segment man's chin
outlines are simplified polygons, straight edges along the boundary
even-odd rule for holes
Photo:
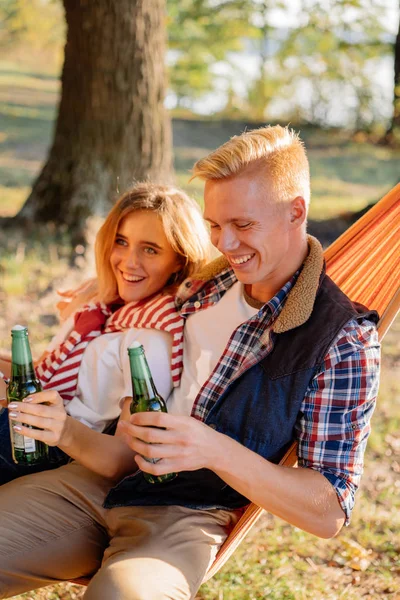
[[[239,282],[245,285],[252,285],[258,282],[258,280],[257,276],[253,273],[247,273],[240,270],[233,269],[234,272],[236,277]]]

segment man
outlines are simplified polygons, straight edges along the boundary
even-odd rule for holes
[[[205,180],[204,215],[210,224],[212,241],[222,255],[201,274],[183,283],[177,299],[186,318],[182,383],[169,400],[169,414],[140,413],[119,422],[118,433],[135,453],[136,466],[155,475],[176,471],[180,476],[165,485],[150,486],[140,474],[131,475],[132,465],[115,472],[116,486],[76,464],[58,469],[62,477],[50,473],[47,480],[31,477],[34,501],[57,514],[67,511],[69,531],[66,562],[72,560],[73,568],[54,564],[60,554],[62,531],[66,537],[68,528],[58,524],[38,549],[36,529],[25,543],[48,564],[39,570],[37,557],[18,561],[8,558],[17,537],[12,533],[3,545],[5,567],[0,567],[1,598],[49,581],[86,574],[104,562],[85,593],[85,598],[194,598],[210,560],[249,500],[300,528],[323,538],[333,537],[349,520],[362,470],[363,457],[378,386],[379,358],[375,313],[351,302],[324,273],[322,250],[318,242],[306,235],[306,219],[310,193],[309,168],[303,144],[293,132],[279,126],[250,131],[234,138],[195,165],[193,174]],[[298,439],[299,469],[290,469],[277,465],[293,438]],[[17,490],[8,487],[0,496],[0,510],[10,511]],[[142,457],[159,459],[153,465]],[[13,511],[14,522],[22,511]],[[102,476],[102,468],[90,467]]]

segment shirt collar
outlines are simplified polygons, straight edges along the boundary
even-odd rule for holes
[[[275,309],[276,303],[273,298],[268,304],[272,304],[273,313],[278,314],[273,323],[273,329],[275,333],[283,333],[302,325],[311,317],[318,289],[325,274],[323,250],[319,241],[312,236],[308,235],[309,252],[299,272],[294,274],[295,281],[291,281],[291,287],[285,291],[285,298],[280,301],[280,313]],[[186,280],[178,290],[177,301],[177,307],[184,307],[186,314],[195,313],[194,309],[206,308],[215,304],[236,280],[235,276],[224,257],[219,257],[204,267],[192,280]],[[280,291],[275,297],[280,295]]]
[[[233,270],[229,268],[223,270],[220,274],[210,281],[199,280],[188,278],[179,288],[176,298],[176,303],[180,308],[181,312],[181,316],[185,317],[217,303],[225,293],[237,280]],[[278,292],[273,298],[262,306],[257,313],[260,317],[268,314],[273,321],[278,316],[284,305],[288,295],[293,287],[301,270],[301,267]]]

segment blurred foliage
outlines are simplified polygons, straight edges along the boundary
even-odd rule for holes
[[[341,100],[347,89],[348,97],[353,97],[353,106],[344,107],[349,111],[350,126],[358,130],[368,129],[375,122],[382,120],[382,103],[381,90],[371,75],[377,67],[377,63],[384,55],[392,52],[381,17],[384,6],[378,2],[367,0],[330,0],[323,4],[316,0],[305,0],[302,4],[299,25],[284,42],[278,57],[281,69],[285,74],[286,82],[283,87],[285,95],[292,98],[299,81],[307,82],[309,93],[309,106],[305,107],[297,100],[297,107],[306,121],[322,125],[328,120],[330,111],[340,109]]]
[[[1,0],[0,7],[0,48],[3,52],[13,50],[22,51],[28,63],[31,56],[33,61],[37,60],[37,55],[43,54],[50,67],[60,66],[62,57],[62,48],[65,35],[65,24],[62,3],[58,0]]]
[[[322,4],[317,0],[305,0],[297,5],[289,0],[247,0],[237,1],[207,0],[168,0],[170,52],[169,56],[171,89],[176,95],[176,106],[190,108],[197,99],[218,88],[226,91],[226,105],[219,116],[228,117],[244,115],[255,120],[268,120],[272,117],[299,122],[309,122],[320,125],[344,123],[356,130],[371,130],[379,122],[384,130],[389,100],[382,102],[382,90],[375,78],[384,57],[392,57],[394,45],[388,30],[388,4],[378,0],[328,0]],[[245,52],[256,65],[256,71],[237,66],[236,58]],[[226,68],[218,67],[222,62]]]
[[[178,108],[186,100],[200,97],[214,88],[217,75],[215,71],[215,64],[228,59],[228,52],[241,51],[243,48],[243,39],[247,36],[254,35],[254,29],[249,25],[250,8],[247,0],[167,0],[168,20],[168,35],[170,54],[170,85],[176,95]]]
[[[258,56],[258,74],[249,84],[248,89],[246,111],[250,110],[253,118],[262,121],[267,115],[269,106],[281,85],[284,74],[276,68],[275,54],[280,54],[282,47],[281,32],[271,22],[272,13],[278,11],[284,13],[290,10],[290,4],[288,0],[248,0],[249,7],[251,12],[251,20],[253,24],[255,33],[253,47]]]
[[[378,122],[383,133],[387,128],[389,97],[382,103],[382,89],[376,82],[376,75],[384,57],[391,57],[396,48],[388,19],[390,5],[383,0],[305,0],[295,3],[291,0],[167,0],[167,20],[169,43],[168,61],[171,96],[180,115],[192,115],[196,101],[206,101],[207,95],[219,92],[226,103],[219,116],[231,118],[241,116],[261,121],[273,118],[324,125],[340,119],[353,129],[370,131]],[[24,60],[35,60],[42,53],[42,61],[51,68],[61,63],[65,29],[61,0],[2,0],[0,6],[0,49],[9,53],[24,52]],[[251,68],[243,65],[244,56],[251,62]]]

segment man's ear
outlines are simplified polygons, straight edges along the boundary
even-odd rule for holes
[[[293,228],[296,228],[300,226],[306,221],[307,215],[307,209],[305,200],[302,196],[298,196],[290,202],[290,208],[289,215],[290,223]]]

